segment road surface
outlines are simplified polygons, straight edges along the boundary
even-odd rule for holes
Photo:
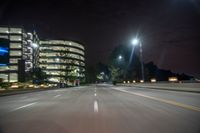
[[[179,92],[159,90],[125,87],[114,86],[103,84],[99,85],[93,85],[81,87],[34,92],[32,93],[20,94],[9,96],[0,97],[0,133],[200,133],[200,94],[194,93]]]

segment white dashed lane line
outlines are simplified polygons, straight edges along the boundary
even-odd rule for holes
[[[33,105],[37,103],[38,102],[34,102],[34,103],[27,104],[14,109],[15,110],[11,110],[14,111],[28,107]]]
[[[55,98],[60,97],[62,95],[57,95],[55,96],[53,97]]]
[[[98,113],[98,103],[95,99],[94,104],[94,112],[97,113]]]

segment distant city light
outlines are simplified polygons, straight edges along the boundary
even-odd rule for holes
[[[150,81],[153,83],[155,83],[157,80],[154,78],[153,77]]]
[[[144,83],[144,80],[140,80],[140,83]]]
[[[168,80],[170,82],[177,82],[178,80],[178,78],[176,77],[169,77]]]
[[[10,88],[14,88],[12,89],[17,88],[20,87],[16,84],[13,84]]]

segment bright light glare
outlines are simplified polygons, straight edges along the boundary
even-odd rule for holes
[[[134,45],[138,45],[139,41],[139,40],[135,38],[135,39],[132,40],[132,44]]]
[[[173,82],[179,81],[178,80],[178,78],[176,77],[170,77],[169,76],[168,81]]]
[[[122,56],[120,54],[118,58],[120,61],[122,58]]]
[[[32,43],[32,45],[35,49],[36,48],[39,46],[35,43]]]
[[[153,78],[151,80],[152,83],[156,82],[156,80],[157,79]]]
[[[59,61],[59,58],[56,58],[56,61]]]
[[[140,83],[144,83],[144,80],[140,80]]]

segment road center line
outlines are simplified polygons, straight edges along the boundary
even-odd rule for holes
[[[98,113],[98,103],[95,99],[94,104],[94,112],[97,113]]]
[[[124,90],[116,89],[112,88],[115,90],[116,90],[127,93],[143,97],[151,99],[165,103],[181,107],[187,109],[200,112],[200,108],[198,107],[193,106],[177,102],[169,100],[161,99],[163,98],[158,98],[146,95],[140,94],[141,93],[136,93]]]
[[[94,96],[96,97],[97,95],[95,92]]]
[[[34,102],[34,103],[27,104],[20,107],[14,109],[13,111],[14,111],[24,108],[31,106],[37,103],[38,102]]]
[[[60,97],[62,95],[57,95],[55,96],[53,97],[55,98]]]

